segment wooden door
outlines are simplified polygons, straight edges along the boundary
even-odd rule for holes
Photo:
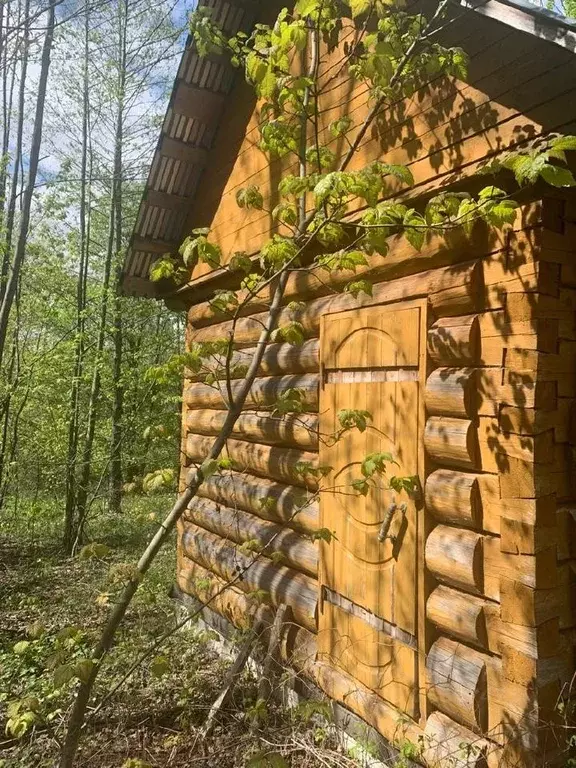
[[[421,474],[422,395],[424,319],[424,305],[404,304],[348,311],[323,317],[321,328],[321,354],[322,388],[320,402],[320,464],[333,467],[326,481],[327,491],[321,494],[321,526],[333,532],[333,540],[321,543],[320,568],[321,591],[318,644],[320,657],[341,668],[412,717],[416,717],[418,704],[417,625],[417,512],[415,499],[387,489],[381,477],[377,488],[364,497],[352,489],[351,481],[362,477],[360,466],[369,453],[384,451],[392,453],[398,466],[389,466],[387,473],[401,477]],[[349,408],[366,410],[373,416],[366,431],[351,430],[335,443],[328,438],[339,430],[338,412]],[[391,506],[395,505],[387,538],[381,541],[382,528]]]

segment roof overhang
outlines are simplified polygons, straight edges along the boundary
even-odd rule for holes
[[[131,239],[124,262],[122,286],[125,294],[154,297],[158,295],[156,285],[149,280],[150,265],[163,254],[175,252],[183,240],[187,216],[198,188],[203,169],[206,165],[227,97],[232,88],[236,72],[225,55],[199,56],[192,41],[188,38],[175,81]],[[240,30],[248,31],[253,27],[260,0],[200,0],[199,5],[213,8],[213,20],[230,36]]]
[[[566,18],[557,13],[535,5],[525,0],[462,0],[461,4],[488,18],[492,18],[517,30],[531,35],[539,39],[565,48],[572,52],[576,52],[576,20]]]

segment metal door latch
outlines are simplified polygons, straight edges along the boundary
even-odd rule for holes
[[[407,504],[403,503],[399,506],[393,501],[386,512],[384,519],[380,527],[378,535],[378,541],[383,542],[389,537],[393,543],[397,537],[394,536],[389,536],[389,531],[395,512],[399,509],[404,515],[407,510]]]

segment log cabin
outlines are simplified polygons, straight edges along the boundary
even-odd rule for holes
[[[300,346],[272,343],[227,449],[236,469],[207,479],[179,527],[177,589],[182,599],[211,602],[204,614],[241,628],[249,627],[262,606],[256,594],[264,592],[269,611],[287,605],[290,615],[282,645],[284,662],[395,745],[414,742],[419,763],[441,767],[566,765],[566,753],[554,725],[563,726],[558,703],[571,694],[576,650],[576,252],[576,198],[571,192],[536,186],[521,198],[516,223],[502,232],[476,226],[471,236],[430,237],[419,252],[400,236],[391,237],[387,256],[374,255],[363,272],[374,282],[372,296],[333,292],[315,272],[293,274],[284,301],[303,303],[282,313],[301,322],[307,339]],[[469,57],[468,79],[430,78],[414,95],[388,109],[361,145],[358,163],[380,159],[409,165],[415,180],[410,200],[425,200],[442,189],[474,190],[478,168],[498,152],[550,132],[576,133],[576,27],[566,19],[517,0],[490,0],[470,4],[454,2],[441,42],[462,47]],[[214,289],[231,286],[228,274],[203,264],[193,268],[182,285],[151,283],[149,267],[163,253],[174,253],[193,228],[207,226],[224,252],[256,253],[276,227],[268,212],[239,210],[234,193],[246,183],[257,183],[265,195],[277,184],[279,170],[257,149],[258,108],[252,90],[224,56],[200,58],[190,40],[183,54],[124,267],[123,288],[128,295],[158,298],[187,314],[187,342],[225,338],[231,321],[207,303]],[[298,462],[332,466],[332,476],[345,482],[357,468],[356,458],[383,447],[394,452],[403,472],[419,477],[421,492],[401,500],[384,491],[366,498],[327,492],[316,498],[316,478],[304,478],[294,470]],[[219,391],[188,374],[182,388],[182,484],[189,466],[202,461],[222,425],[225,403]],[[270,4],[247,0],[205,0],[226,32],[247,30],[270,14]],[[336,412],[345,406],[366,409],[373,415],[373,427],[331,446],[318,436],[334,430]],[[236,328],[237,359],[250,358],[267,306],[266,296],[249,306]],[[327,113],[345,104],[348,113],[361,117],[368,109],[365,92],[346,80],[331,92]],[[296,387],[304,393],[304,416],[273,418],[269,409],[283,390]],[[253,565],[243,542],[269,545]],[[335,533],[330,543],[313,536],[321,528]],[[231,588],[225,585],[244,566],[248,570]],[[306,493],[314,500],[293,516]],[[385,519],[390,526],[386,537],[378,536]]]

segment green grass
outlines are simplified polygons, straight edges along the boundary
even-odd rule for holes
[[[3,609],[3,625],[0,631],[0,726],[6,735],[0,751],[0,763],[4,768],[52,766],[76,680],[61,681],[86,658],[108,609],[121,588],[125,571],[132,566],[154,531],[156,518],[168,508],[170,497],[129,497],[122,515],[116,517],[101,511],[88,525],[89,540],[107,545],[110,554],[102,559],[62,558],[59,548],[61,521],[54,503],[19,505],[18,515],[7,513],[0,530],[0,598]],[[122,765],[123,758],[142,751],[141,744],[131,745],[132,724],[153,723],[152,732],[165,738],[185,720],[201,722],[222,669],[199,632],[177,632],[150,658],[132,676],[93,721],[83,747],[82,765]],[[139,591],[99,681],[95,698],[97,702],[117,683],[126,670],[155,639],[176,623],[176,607],[169,595],[175,572],[175,548],[172,542],[161,553]],[[16,740],[6,729],[9,704],[13,712],[16,702],[20,702],[20,729],[26,726],[26,712],[33,712],[24,737]],[[103,739],[109,756],[102,762]],[[110,737],[122,733],[122,739]]]

